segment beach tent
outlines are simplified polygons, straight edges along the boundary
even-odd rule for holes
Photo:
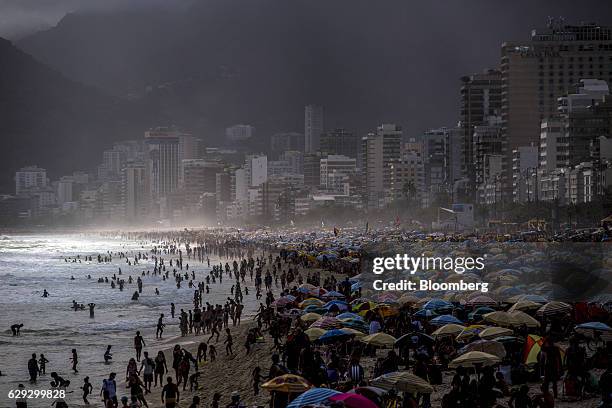
[[[300,395],[289,404],[286,408],[298,408],[315,404],[318,404],[327,401],[330,397],[341,394],[341,392],[332,389],[326,388],[312,388],[305,392]]]

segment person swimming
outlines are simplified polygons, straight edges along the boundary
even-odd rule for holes
[[[45,289],[44,288],[43,293],[41,297],[45,298],[50,296],[49,295],[49,294],[47,290]]]

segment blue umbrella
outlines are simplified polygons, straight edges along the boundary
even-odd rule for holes
[[[347,337],[351,335],[351,334],[341,329],[333,329],[328,331],[316,340],[321,343],[330,343],[338,340],[344,337]]]
[[[441,299],[430,299],[423,307],[423,309],[430,310],[440,309],[445,308],[451,308],[453,307],[452,303],[445,301]]]
[[[345,312],[345,313],[340,314],[337,316],[335,316],[339,319],[352,319],[363,320],[363,319],[360,315],[353,313],[349,312]]]
[[[304,312],[309,313],[314,313],[323,314],[327,312],[327,310],[323,308],[321,308],[315,305],[308,305],[304,310]]]
[[[330,397],[341,393],[335,390],[326,388],[313,388],[301,394],[288,405],[287,408],[298,408],[309,405],[317,404],[321,403],[325,401]]]
[[[448,315],[443,315],[436,317],[430,321],[431,324],[436,325],[442,326],[446,324],[463,324],[463,322],[454,316],[450,315],[446,314]]]
[[[431,310],[422,309],[413,314],[415,315],[413,316],[420,317],[430,317],[437,316],[437,312],[436,314],[433,310]]]
[[[326,309],[327,310],[331,310],[334,306],[338,308],[340,311],[344,311],[348,310],[348,305],[346,302],[338,300],[334,300],[327,303],[322,307]]]
[[[335,291],[330,291],[321,296],[324,298],[343,298],[345,297],[342,293]]]
[[[576,329],[589,330],[602,331],[612,331],[612,328],[604,323],[600,322],[589,322],[581,324],[580,324],[576,326]]]

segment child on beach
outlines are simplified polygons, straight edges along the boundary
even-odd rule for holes
[[[82,398],[85,404],[89,406],[89,402],[87,398],[89,394],[91,394],[93,390],[93,386],[92,385],[89,381],[89,377],[88,376],[84,378],[84,383],[82,387],[80,388],[83,390],[83,394]]]
[[[109,345],[108,345],[106,350],[104,354],[104,360],[105,364],[109,364],[111,359],[112,359],[111,347],[113,346]]]
[[[42,375],[46,374],[46,363],[48,363],[50,361],[45,358],[44,354],[41,354],[39,360],[39,369],[40,375]]]
[[[254,392],[254,396],[258,396],[259,394],[259,384],[263,377],[261,374],[261,369],[259,366],[255,367],[252,373],[252,383]]]
[[[215,361],[216,357],[216,349],[214,345],[209,345],[209,356],[211,363]]]

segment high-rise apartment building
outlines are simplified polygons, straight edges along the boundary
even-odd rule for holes
[[[277,158],[285,151],[297,151],[304,152],[304,147],[305,139],[303,134],[296,132],[284,132],[280,133],[277,133],[271,136],[270,141],[270,147],[273,158]]]
[[[462,144],[462,172],[473,184],[476,178],[474,160],[473,141],[474,127],[488,124],[488,117],[501,115],[501,71],[492,69],[484,72],[462,77],[461,96],[461,108],[460,119],[463,143]]]
[[[319,151],[320,142],[320,138],[324,131],[324,126],[323,107],[315,105],[308,105],[305,107],[304,122],[304,144],[306,153],[313,153]]]
[[[361,148],[362,154],[362,169],[364,178],[365,196],[368,207],[373,208],[377,208],[383,206],[391,183],[391,172],[390,163],[400,158],[400,154],[402,138],[402,131],[400,127],[393,124],[383,124],[377,128],[376,133],[370,133],[362,138]]]
[[[148,177],[147,168],[143,162],[134,162],[128,161],[125,166],[123,172],[121,195],[122,199],[122,206],[126,220],[131,221],[141,220],[147,215],[149,208],[149,195],[147,179]]]
[[[561,20],[551,20],[546,28],[532,30],[531,37],[528,41],[515,41],[503,43],[501,48],[502,96],[502,134],[504,145],[504,189],[506,196],[511,190],[511,154],[513,149],[539,142],[541,120],[557,112],[557,98],[569,93],[574,84],[585,78],[595,78],[612,81],[612,28],[591,24],[567,25]]]
[[[359,142],[356,135],[341,128],[340,128],[327,132],[323,133],[320,138],[320,146],[319,150],[324,154],[335,155],[341,155],[353,158],[357,158],[359,153]]]
[[[177,190],[180,176],[180,155],[179,132],[175,130],[167,128],[157,128],[145,132],[145,142],[148,147],[147,160],[151,195],[154,200],[165,198],[171,193]]]
[[[26,193],[30,190],[45,188],[48,184],[48,180],[46,174],[46,170],[37,166],[28,166],[22,168],[15,173],[15,187],[16,195]]]

